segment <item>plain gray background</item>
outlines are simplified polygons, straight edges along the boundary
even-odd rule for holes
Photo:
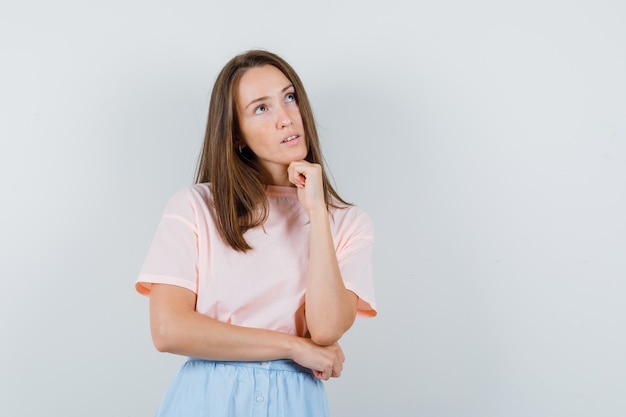
[[[626,80],[626,6],[622,0],[524,1],[286,1],[2,1],[0,8],[0,224],[0,416],[151,416],[182,358],[155,352],[148,331],[148,300],[135,293],[132,287],[168,196],[191,183],[204,128],[210,89],[219,69],[235,54],[260,46],[283,55],[300,73],[314,105],[328,163],[341,194],[371,214],[377,229],[375,264],[379,317],[358,321],[342,343],[348,359],[343,377],[326,383],[334,416],[433,416],[437,417],[568,416],[626,416]]]

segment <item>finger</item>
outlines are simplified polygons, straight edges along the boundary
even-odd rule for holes
[[[290,183],[294,184],[296,187],[301,188],[305,186],[305,182],[303,179],[296,175],[290,174],[288,178]]]
[[[331,377],[332,373],[332,371],[325,370],[323,374],[322,373],[322,378],[325,382],[326,381]]]
[[[319,379],[324,380],[326,380],[327,378],[325,379],[324,372],[322,371],[314,371],[314,376]]]
[[[334,368],[334,370],[339,374],[341,374],[343,370],[343,361],[340,361]]]
[[[338,352],[338,356],[340,360],[342,363],[345,362],[345,356],[343,351],[339,345],[338,346],[339,350]]]
[[[301,187],[305,186],[306,180],[306,174],[304,169],[300,167],[300,168],[293,162],[288,168],[288,177],[290,182],[297,186],[301,186]]]
[[[306,161],[295,161],[290,163],[288,169],[291,169],[297,175],[302,177],[307,178],[311,175],[313,175],[316,167],[317,166]]]

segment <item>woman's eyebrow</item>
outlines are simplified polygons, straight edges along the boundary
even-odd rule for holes
[[[251,101],[245,108],[246,109],[253,104],[264,101],[270,98],[268,97],[270,96],[265,96],[258,98]],[[289,84],[288,86],[284,87],[281,91],[282,94],[294,86],[292,85],[294,84]]]

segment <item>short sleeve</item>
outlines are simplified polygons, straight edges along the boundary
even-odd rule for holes
[[[338,232],[336,236],[337,254],[338,263],[344,283],[347,289],[355,293],[359,298],[357,306],[357,315],[364,317],[374,317],[377,313],[374,291],[373,278],[372,256],[374,241],[374,228],[371,219],[363,212],[351,206],[350,211],[344,218],[340,220]]]
[[[198,238],[196,216],[189,190],[183,190],[174,195],[167,203],[149,250],[136,282],[135,287],[139,293],[149,296],[151,284],[156,283],[180,286],[197,293]]]

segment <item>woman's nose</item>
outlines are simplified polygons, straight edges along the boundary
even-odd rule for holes
[[[284,107],[279,107],[280,110],[278,111],[277,118],[277,127],[279,128],[283,128],[291,125],[293,122],[289,114]]]

